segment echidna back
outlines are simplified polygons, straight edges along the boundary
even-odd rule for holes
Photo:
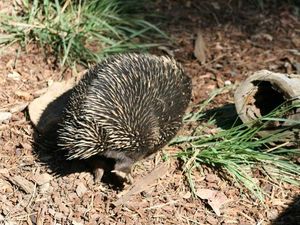
[[[160,57],[144,54],[123,54],[111,57],[103,61],[88,72],[75,88],[71,100],[67,107],[59,134],[59,144],[62,148],[67,150],[70,158],[88,158],[93,155],[108,151],[124,151],[139,158],[152,153],[165,144],[175,135],[180,127],[183,114],[186,109],[191,97],[191,81],[184,73],[180,65],[173,60],[166,57]]]

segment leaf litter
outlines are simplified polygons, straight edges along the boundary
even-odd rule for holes
[[[3,76],[0,76],[0,95],[1,107],[12,114],[11,119],[0,125],[0,223],[5,220],[5,224],[101,224],[221,224],[268,224],[291,204],[293,196],[300,195],[300,188],[285,184],[272,184],[271,187],[265,186],[269,194],[269,200],[266,206],[262,206],[244,190],[236,187],[218,177],[210,176],[215,172],[204,166],[202,172],[192,174],[199,195],[207,193],[202,198],[211,203],[215,212],[209,209],[201,199],[192,196],[179,162],[171,157],[167,158],[169,165],[167,173],[150,180],[150,185],[146,185],[147,181],[132,194],[125,205],[112,206],[120,197],[120,192],[105,185],[97,185],[92,183],[89,178],[76,172],[62,177],[52,177],[36,178],[36,174],[51,174],[51,171],[34,156],[31,148],[33,128],[27,118],[26,104],[46,92],[48,84],[59,81],[62,74],[71,77],[75,76],[71,70],[62,71],[56,66],[50,55],[46,61],[39,46],[26,46],[27,52],[16,53],[19,46],[14,46],[0,55],[0,66]],[[221,1],[217,3],[189,1],[189,5],[178,1],[160,1],[156,7],[157,12],[163,12],[170,19],[167,31],[173,36],[175,43],[173,47],[168,46],[167,50],[184,65],[186,72],[193,78],[193,103],[196,104],[206,99],[212,90],[225,85],[225,81],[237,84],[248,72],[263,69],[270,69],[281,72],[296,71],[297,67],[293,66],[300,60],[297,50],[299,35],[297,31],[300,25],[299,20],[288,6],[277,8],[267,8],[262,12],[243,2],[239,7],[230,3]],[[133,176],[136,183],[146,178],[157,166],[157,159],[162,163],[164,154],[159,153],[139,163],[134,167]],[[215,99],[212,106],[217,107],[232,101],[232,93],[228,92]],[[200,26],[203,42],[197,41],[201,52],[194,55],[195,45],[191,37],[197,34]],[[173,154],[179,150],[173,147],[164,149],[165,154]],[[203,43],[210,53],[203,55]],[[167,49],[165,48],[153,51],[159,54]],[[1,2],[0,7],[10,8],[6,6]],[[16,62],[13,70],[11,62]],[[19,103],[21,108],[14,109]],[[242,19],[243,23],[235,24]],[[131,190],[129,186],[124,192]],[[223,10],[221,15],[218,10]],[[45,189],[41,188],[45,184]]]

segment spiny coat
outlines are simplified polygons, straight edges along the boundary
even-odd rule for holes
[[[115,159],[114,169],[128,174],[133,163],[154,153],[165,145],[175,136],[182,124],[182,117],[187,107],[191,97],[191,79],[185,75],[181,65],[171,58],[162,56],[160,57],[148,54],[127,53],[115,55],[104,60],[88,71],[79,83],[73,88],[71,97],[65,110],[58,134],[58,146],[67,153],[68,159],[88,159],[98,156]],[[95,170],[104,162],[99,162],[98,166],[92,163]]]

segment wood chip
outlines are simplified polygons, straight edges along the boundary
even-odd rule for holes
[[[34,184],[26,179],[18,175],[17,176],[11,177],[6,177],[11,183],[18,187],[27,194],[31,194],[34,190]]]
[[[113,204],[116,206],[122,205],[126,204],[127,200],[128,202],[132,196],[137,194],[141,192],[146,190],[153,185],[155,180],[160,178],[164,176],[168,171],[169,166],[165,163],[163,164],[162,164],[153,170],[151,173],[144,177],[140,179],[129,188],[129,191],[123,191],[125,192],[121,193],[121,197],[116,201]]]
[[[15,91],[15,94],[19,97],[27,101],[31,100],[32,99],[32,95],[28,92],[26,91],[19,90]]]

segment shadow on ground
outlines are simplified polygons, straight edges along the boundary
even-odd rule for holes
[[[294,198],[292,203],[288,206],[288,208],[284,211],[273,221],[272,220],[272,225],[300,225],[300,195],[299,195]]]
[[[224,0],[208,1],[200,0],[184,1],[180,1],[164,1],[164,3],[159,3],[159,9],[162,15],[162,17],[155,18],[157,19],[163,20],[168,24],[179,24],[178,25],[188,22],[197,22],[203,28],[219,26],[223,26],[230,24],[240,28],[240,31],[248,35],[254,34],[259,30],[263,28],[272,31],[272,27],[268,26],[268,23],[280,23],[280,21],[263,21],[262,15],[279,15],[281,8],[290,8],[293,13],[297,16],[300,5],[298,0],[279,1],[269,0],[255,1],[257,0],[247,0],[243,1],[239,0],[230,0],[232,1]],[[195,18],[199,18],[199,21],[193,20]],[[187,13],[182,13],[183,8]]]
[[[223,106],[211,109],[204,112],[205,116],[204,117],[205,120],[209,120],[210,118],[214,118],[217,126],[223,129],[229,129],[235,126],[241,125],[243,123],[242,122],[239,118],[234,104],[225,104]]]
[[[34,130],[33,139],[33,152],[39,161],[41,163],[45,165],[50,169],[52,174],[59,177],[65,176],[73,173],[82,172],[89,172],[93,173],[92,164],[101,160],[105,160],[106,167],[102,169],[106,170],[105,171],[103,176],[101,182],[105,183],[115,189],[123,188],[123,184],[118,178],[115,174],[109,173],[113,168],[115,162],[111,159],[104,158],[99,156],[90,158],[89,160],[67,160],[66,152],[59,150],[57,143],[58,131],[59,127],[59,123],[62,117],[64,109],[72,93],[72,89],[63,94],[51,102],[50,102],[42,114],[37,125]]]

